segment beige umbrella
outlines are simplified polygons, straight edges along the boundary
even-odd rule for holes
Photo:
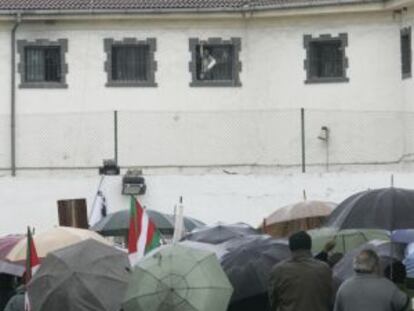
[[[88,239],[92,239],[108,245],[112,245],[107,240],[93,231],[70,227],[56,227],[47,231],[34,235],[34,242],[36,247],[37,253],[39,257],[45,257],[48,253],[77,243]],[[22,261],[26,259],[26,251],[27,239],[25,238],[17,243],[12,249],[7,256],[6,259],[12,261]]]
[[[304,200],[304,201],[282,207],[278,209],[266,218],[264,220],[263,224],[265,232],[270,234],[275,237],[280,237],[287,236],[299,230],[308,230],[319,227],[328,215],[333,211],[337,204],[331,202],[319,201],[308,201]]]

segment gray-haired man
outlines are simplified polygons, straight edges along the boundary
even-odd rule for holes
[[[410,304],[407,295],[398,289],[397,286],[387,279],[379,276],[379,256],[372,250],[363,250],[354,258],[354,268],[356,275],[342,284],[337,293],[335,304],[335,311],[399,311],[408,310]]]

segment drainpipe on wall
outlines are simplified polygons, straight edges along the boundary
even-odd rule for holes
[[[15,83],[16,77],[16,32],[21,22],[21,14],[17,12],[16,16],[15,23],[12,29],[11,34],[11,126],[11,175],[16,177],[16,107],[15,109],[16,103],[16,81]]]

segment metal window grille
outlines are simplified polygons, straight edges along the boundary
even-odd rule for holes
[[[26,82],[61,82],[61,58],[60,47],[25,47],[25,78]]]
[[[117,81],[123,82],[130,81],[148,81],[149,61],[149,45],[121,45],[119,46],[112,46],[112,80]]]
[[[228,45],[198,45],[196,48],[196,66],[197,78],[198,80],[221,81],[232,81],[234,78],[234,46],[226,44]],[[216,64],[210,69],[206,68],[213,58]]]
[[[344,55],[341,46],[341,41],[337,40],[332,40],[324,42],[312,42],[310,47],[311,78],[322,78],[343,77],[344,73]]]
[[[403,75],[407,75],[411,74],[411,46],[411,37],[410,33],[403,33],[405,34],[401,34],[401,55],[402,73]]]

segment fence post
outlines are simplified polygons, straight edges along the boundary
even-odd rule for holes
[[[305,173],[306,171],[306,166],[305,147],[305,109],[303,108],[301,108],[301,145],[302,163],[302,173]]]
[[[116,109],[114,112],[114,159],[117,166],[118,164],[118,112]]]

